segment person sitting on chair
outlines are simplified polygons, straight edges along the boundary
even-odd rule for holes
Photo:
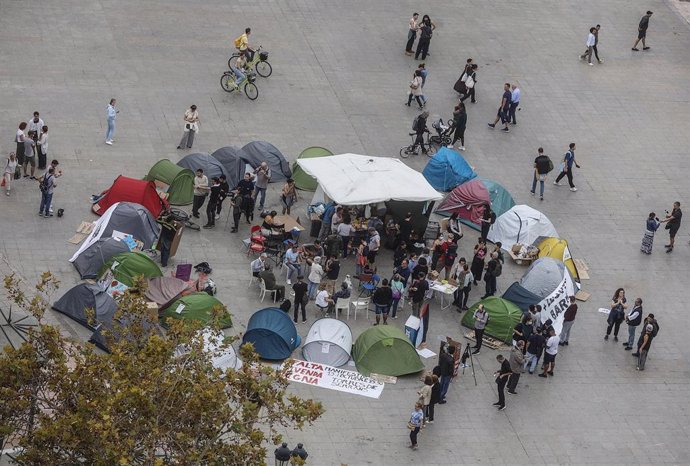
[[[266,263],[263,271],[259,273],[259,278],[263,280],[266,290],[271,291],[275,290],[276,292],[275,301],[282,301],[285,294],[285,286],[277,285],[275,274],[273,272],[270,264]]]
[[[284,228],[284,224],[279,224],[273,220],[277,213],[276,211],[271,211],[271,212],[265,216],[261,227],[262,234],[268,237],[278,237],[283,238],[285,233]]]
[[[321,310],[323,317],[327,314],[334,304],[334,300],[330,298],[330,297],[326,288],[326,283],[321,283],[319,286],[319,291],[316,296],[315,303],[316,307]]]
[[[252,275],[255,277],[259,277],[261,272],[265,270],[266,265],[267,253],[262,253],[259,257],[250,263],[251,267]]]
[[[343,298],[341,299],[345,299],[350,298],[351,294],[350,288],[346,282],[342,282],[341,285],[341,289],[333,294],[332,299],[334,304],[337,304],[338,299]]]

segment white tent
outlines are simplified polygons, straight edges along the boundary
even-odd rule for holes
[[[496,219],[496,222],[491,226],[487,238],[494,243],[501,241],[503,249],[510,250],[513,245],[518,243],[528,245],[532,244],[539,236],[559,237],[555,228],[548,218],[542,213],[526,205],[516,205]]]
[[[230,344],[223,346],[223,341],[225,336],[222,331],[207,328],[200,331],[203,338],[204,351],[210,354],[212,365],[218,369],[225,373],[229,369],[239,370],[242,366],[242,362],[237,355],[234,349]],[[181,344],[175,351],[175,356],[180,357],[188,353],[190,350]]]
[[[331,199],[339,204],[348,205],[363,205],[394,200],[423,202],[442,199],[442,195],[435,190],[426,180],[422,174],[408,167],[398,159],[392,158],[361,155],[347,153],[328,157],[297,159],[297,164],[309,175],[316,179],[324,193]]]
[[[302,353],[305,360],[312,362],[316,362],[338,367],[347,363],[350,358],[352,345],[352,334],[348,325],[344,322],[336,319],[328,318],[322,318],[314,322],[309,331],[302,349]]]

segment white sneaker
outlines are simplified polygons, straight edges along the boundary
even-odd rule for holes
[[[287,285],[291,285],[292,283],[290,279],[287,279],[286,282]]]
[[[590,61],[589,66],[593,66],[593,62],[592,64]]]
[[[577,188],[573,187],[574,188],[570,188],[570,191],[575,192],[577,191]]]
[[[106,139],[105,144],[110,145],[114,144],[113,143],[112,141],[108,140],[107,141]]]
[[[459,150],[464,151],[465,150],[465,146],[461,146],[459,149]]]
[[[554,180],[553,185],[558,186],[560,186],[558,182],[556,180],[555,182]]]
[[[215,219],[219,219],[220,217],[219,213],[218,215],[217,213],[215,216]]]
[[[453,146],[452,144],[450,145],[445,146],[448,148],[451,148],[452,150]]]

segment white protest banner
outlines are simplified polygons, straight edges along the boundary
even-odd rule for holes
[[[542,307],[541,318],[542,324],[550,319],[556,335],[560,334],[562,328],[564,312],[570,306],[569,297],[574,295],[574,288],[573,283],[567,271],[566,272],[562,281],[551,294],[546,297],[539,303]]]
[[[384,384],[353,371],[338,368],[319,363],[297,360],[296,359],[287,375],[288,379],[291,381],[333,390],[341,391],[371,398],[379,398],[384,387]]]

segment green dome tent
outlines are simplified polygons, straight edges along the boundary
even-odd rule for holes
[[[167,159],[163,159],[156,162],[144,179],[150,181],[161,181],[169,186],[167,201],[172,205],[187,205],[192,203],[193,199],[193,183],[194,173],[189,169],[177,165]]]
[[[100,270],[100,277],[109,269],[113,268],[113,273],[115,279],[124,284],[130,287],[133,285],[135,277],[142,275],[146,278],[162,277],[163,275],[159,268],[146,254],[139,252],[126,252],[114,256],[107,261]],[[117,265],[113,267],[116,261]]]
[[[217,299],[204,292],[197,292],[182,297],[174,302],[166,308],[161,317],[161,324],[166,325],[167,318],[187,320],[195,320],[201,322],[204,327],[212,320],[212,312],[215,306],[224,308],[223,304]],[[231,316],[226,310],[220,320],[221,328],[228,328],[232,326]]]
[[[305,191],[316,191],[318,183],[313,177],[305,173],[299,165],[294,161],[292,169],[292,177],[295,181],[296,188]],[[315,146],[304,149],[298,157],[298,159],[316,158],[328,156],[333,156],[332,152],[322,147]]]
[[[352,355],[358,371],[367,376],[371,373],[393,376],[399,376],[418,372],[424,369],[424,365],[414,347],[402,330],[391,326],[374,326],[364,331],[355,342]]]
[[[494,296],[490,296],[472,305],[462,318],[462,324],[467,327],[474,329],[474,313],[480,304],[484,304],[485,309],[489,315],[489,321],[485,330],[486,334],[509,344],[512,343],[512,336],[514,327],[520,322],[523,313],[519,307],[507,300]]]

